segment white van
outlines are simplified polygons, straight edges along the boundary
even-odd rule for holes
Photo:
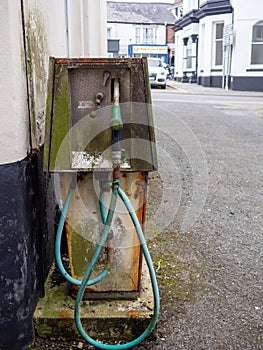
[[[167,78],[166,75],[166,71],[161,60],[162,59],[149,57],[147,58],[148,64],[149,77],[150,85],[153,86],[159,86],[163,89],[166,89],[166,82]]]

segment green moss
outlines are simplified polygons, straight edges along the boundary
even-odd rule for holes
[[[56,74],[55,85],[55,89],[56,89],[53,106],[53,120],[51,140],[50,167],[52,170],[71,169],[71,152],[70,137],[69,133],[70,129],[69,110],[68,91],[67,71],[65,67],[61,67],[59,71],[57,67],[55,73]]]
[[[27,63],[28,77],[29,97],[31,120],[31,131],[33,144],[39,144],[42,140],[42,136],[45,116],[43,106],[45,102],[46,90],[46,80],[47,76],[46,72],[47,60],[47,49],[46,30],[43,24],[42,15],[40,11],[36,8],[28,14],[26,24],[26,31]]]
[[[200,270],[201,268],[197,263],[195,259],[187,259],[185,251],[179,249],[176,245],[176,243],[179,239],[178,233],[173,232],[167,232],[154,238],[150,243],[149,247],[156,272],[158,283],[163,294],[163,298],[169,297],[177,300],[178,303],[183,303],[187,301],[194,301],[196,297],[196,292],[198,288]]]

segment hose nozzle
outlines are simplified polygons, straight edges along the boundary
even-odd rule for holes
[[[121,130],[123,126],[120,109],[119,100],[120,91],[119,90],[119,80],[115,78],[114,81],[114,89],[113,102],[112,113],[111,126],[112,130],[118,131],[116,130]]]

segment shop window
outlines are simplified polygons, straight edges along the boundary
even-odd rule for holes
[[[251,64],[258,64],[262,65],[263,63],[263,21],[259,21],[253,26],[252,33],[252,43],[251,60]]]

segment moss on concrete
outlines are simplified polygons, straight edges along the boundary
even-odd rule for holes
[[[201,268],[194,259],[184,259],[185,251],[180,250],[175,244],[178,236],[177,232],[164,232],[163,234],[155,237],[150,243],[150,249],[152,256],[152,258],[156,272],[158,283],[164,294],[162,298],[172,296],[181,304],[187,301],[194,301],[196,293],[196,282],[200,273]],[[174,242],[171,246],[169,242]]]
[[[149,275],[144,274],[143,286],[139,300],[91,300],[82,302],[81,311],[81,315],[83,326],[91,337],[100,340],[111,341],[118,340],[129,341],[140,335],[147,326],[152,313],[152,307],[153,300],[149,293]],[[36,333],[39,337],[62,341],[75,340],[83,340],[76,329],[74,319],[74,311],[75,301],[69,294],[69,284],[65,282],[54,285],[54,277],[55,269],[52,270],[46,284],[45,293],[45,297],[39,301],[37,308],[34,315],[34,324]]]

